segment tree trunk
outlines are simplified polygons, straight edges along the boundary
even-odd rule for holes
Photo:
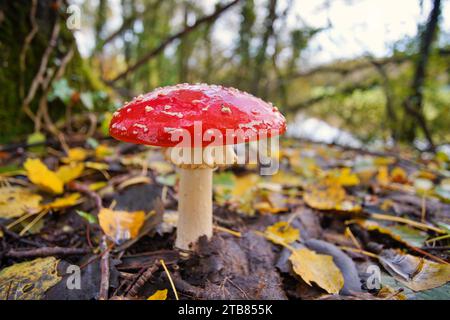
[[[441,0],[433,0],[433,7],[428,18],[425,28],[421,35],[419,56],[416,62],[413,80],[411,87],[411,92],[404,102],[405,118],[403,134],[403,139],[412,142],[416,137],[417,124],[423,132],[429,144],[430,149],[434,149],[434,145],[431,133],[427,125],[426,119],[423,110],[423,91],[429,59],[431,53],[432,45],[437,33],[439,18],[441,11]]]

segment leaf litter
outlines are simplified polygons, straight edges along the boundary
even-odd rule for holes
[[[83,267],[91,264],[92,259],[108,257],[111,274],[124,273],[108,288],[109,299],[124,299],[135,293],[134,298],[152,300],[175,299],[174,294],[162,268],[156,267],[159,260],[165,260],[180,299],[311,299],[349,297],[365,299],[422,299],[448,297],[450,244],[449,230],[450,216],[448,169],[450,164],[440,159],[422,161],[419,157],[406,161],[397,156],[369,153],[287,139],[282,140],[280,170],[273,176],[260,176],[255,165],[224,168],[214,174],[214,214],[215,234],[211,240],[201,239],[198,252],[183,258],[173,247],[175,235],[178,182],[176,169],[166,162],[158,148],[135,146],[124,148],[121,144],[98,137],[92,142],[73,142],[67,138],[70,148],[48,153],[45,147],[30,149],[24,158],[11,156],[9,162],[2,161],[0,168],[0,236],[3,240],[0,270],[0,296],[9,299],[46,299],[46,291],[53,298],[66,298],[67,291],[54,289],[62,279],[55,271],[61,258]],[[381,268],[383,276],[380,287],[368,290],[364,282],[368,264]],[[99,267],[92,269],[100,287],[103,270]],[[85,296],[95,297],[93,286]],[[101,245],[105,235],[106,247]],[[26,258],[15,258],[22,253]],[[15,285],[7,284],[13,278]]]

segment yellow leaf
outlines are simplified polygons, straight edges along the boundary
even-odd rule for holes
[[[4,187],[0,189],[0,218],[8,219],[18,217],[24,214],[29,210],[35,211],[39,209],[39,205],[42,198],[40,195],[34,194],[26,189],[19,187]]]
[[[38,300],[42,298],[47,290],[57,284],[62,279],[58,275],[57,268],[59,260],[53,257],[49,257],[47,258],[40,258],[30,261],[14,264],[0,271],[0,300]]]
[[[162,290],[157,290],[154,294],[147,298],[149,299],[146,300],[166,300],[167,298],[167,296],[168,290],[166,289]]]
[[[96,182],[89,184],[88,188],[90,189],[88,190],[96,191],[103,188],[103,187],[107,186],[107,182],[101,181],[100,182]]]
[[[104,170],[108,170],[109,169],[109,165],[105,163],[95,162],[85,162],[86,167],[92,169],[100,171]]]
[[[377,157],[375,158],[374,159],[374,164],[378,166],[386,166],[392,164],[396,161],[394,158],[390,157]]]
[[[260,176],[256,174],[247,174],[247,175],[236,177],[235,184],[235,185],[232,191],[233,198],[238,199],[242,196],[249,193],[259,181],[260,180]]]
[[[396,168],[392,169],[390,176],[392,182],[399,183],[407,183],[408,181],[407,174],[404,169],[403,169],[399,167],[394,167]]]
[[[385,250],[379,257],[380,262],[392,276],[409,288],[415,291],[421,291],[439,287],[450,281],[450,265],[437,263],[432,261],[406,254],[393,250]]]
[[[327,255],[318,254],[306,248],[302,248],[300,249],[294,250],[289,258],[293,266],[293,270],[310,286],[312,281],[331,294],[338,294],[344,284],[344,278],[339,268],[335,265],[331,256]]]
[[[113,149],[108,146],[104,144],[99,144],[95,149],[95,155],[97,159],[104,159],[104,158],[113,154]]]
[[[149,164],[149,168],[162,175],[164,175],[170,173],[174,171],[174,168],[169,162],[165,161],[151,161]]]
[[[80,197],[80,193],[73,193],[67,196],[58,198],[51,202],[44,205],[43,207],[47,209],[61,209],[67,207],[73,206],[77,204]]]
[[[114,240],[117,243],[119,243],[129,239],[135,238],[138,234],[143,224],[145,219],[145,215],[144,211],[129,212],[125,211],[116,211],[106,208],[102,208],[98,215],[99,223],[104,233]]]
[[[377,182],[381,185],[388,185],[390,181],[389,174],[387,166],[383,166],[381,167],[380,167],[376,178]]]
[[[268,238],[275,243],[279,244],[282,243],[289,244],[295,241],[300,239],[300,231],[297,229],[292,227],[289,223],[284,221],[280,221],[266,228],[265,232]]]
[[[334,210],[348,212],[359,212],[362,210],[361,206],[357,203],[353,197],[347,195],[345,189],[338,185],[334,184],[325,183],[317,186],[311,186],[306,189],[304,195],[304,200],[307,205],[313,208],[320,210]]]
[[[331,183],[335,183],[340,185],[343,186],[354,186],[359,184],[360,182],[359,178],[356,174],[352,173],[350,168],[341,168],[343,169],[333,170],[327,172],[327,178]]]
[[[78,162],[83,161],[87,158],[88,152],[88,151],[82,148],[72,148],[68,150],[68,154],[67,157],[62,158],[62,161],[67,163],[72,162]]]
[[[59,194],[63,192],[63,183],[60,179],[56,174],[56,173],[48,169],[45,164],[38,159],[27,159],[24,164],[24,167],[27,172],[27,175],[31,182],[46,191],[54,193]]]
[[[284,171],[280,170],[277,173],[271,176],[271,180],[272,182],[288,186],[297,186],[301,185],[301,181],[300,181],[299,177],[293,174],[290,174]]]
[[[59,178],[64,184],[74,180],[81,176],[83,172],[84,168],[84,164],[82,163],[70,163],[72,164],[61,166],[56,172],[56,174]]]

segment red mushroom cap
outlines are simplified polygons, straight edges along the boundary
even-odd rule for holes
[[[194,137],[200,135],[204,137],[213,132],[222,134],[224,138],[220,141],[212,137],[214,145],[233,144],[272,137],[284,133],[286,129],[285,118],[274,106],[248,93],[235,89],[215,85],[199,84],[181,84],[173,86],[159,88],[149,93],[139,96],[114,113],[110,126],[110,134],[116,139],[132,143],[168,147],[179,145],[180,141],[173,139],[172,134],[178,130],[185,129],[191,135],[190,147],[194,142]],[[212,143],[207,138],[201,138],[202,147]],[[201,123],[201,131],[194,128]],[[240,130],[235,133],[230,134],[231,130]]]

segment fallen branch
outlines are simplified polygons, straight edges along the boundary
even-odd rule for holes
[[[106,236],[103,236],[101,244],[101,248],[103,252],[103,254],[101,257],[100,263],[101,273],[101,277],[99,295],[99,300],[108,300],[109,283],[110,273],[110,268],[109,270],[110,264],[109,258],[110,256],[110,249],[107,245]]]
[[[89,253],[91,249],[83,248],[77,248],[55,247],[42,247],[38,248],[29,250],[18,250],[12,249],[5,253],[5,256],[13,258],[24,258],[37,257],[58,256],[62,256],[81,255]]]
[[[139,291],[160,267],[160,264],[157,260],[156,262],[137,278],[128,291],[126,295],[126,297],[136,297]]]

